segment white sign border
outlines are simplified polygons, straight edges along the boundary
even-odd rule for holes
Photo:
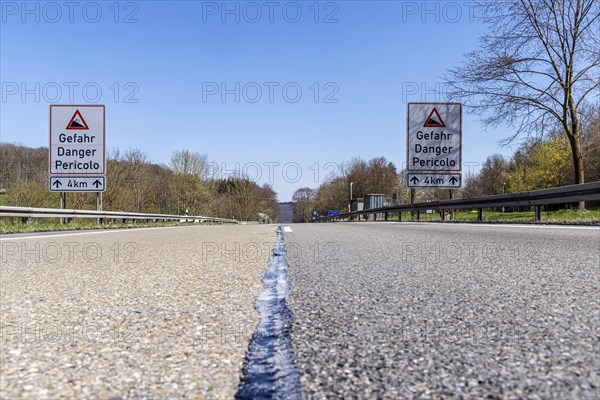
[[[406,147],[406,171],[413,173],[462,173],[462,140],[463,136],[462,117],[462,103],[452,102],[445,103],[437,102],[408,102],[407,105],[407,124]],[[410,148],[410,105],[430,105],[434,107],[439,106],[458,105],[460,108],[460,138],[459,161],[459,170],[418,170],[410,169],[410,160],[409,156]]]
[[[49,145],[48,160],[49,158],[48,171],[49,175],[54,176],[76,175],[81,176],[95,176],[106,175],[106,109],[105,105],[101,104],[50,104],[49,118],[50,122],[49,131]],[[52,107],[73,107],[77,108],[90,107],[101,107],[103,115],[103,147],[102,170],[90,173],[76,173],[70,172],[62,173],[52,172]]]

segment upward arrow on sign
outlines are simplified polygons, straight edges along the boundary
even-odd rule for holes
[[[54,186],[58,187],[57,188],[63,185],[62,184],[59,180],[57,180],[54,182]]]
[[[414,183],[418,183],[419,181],[419,179],[417,177],[413,176],[410,181],[414,184]]]

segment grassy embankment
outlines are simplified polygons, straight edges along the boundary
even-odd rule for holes
[[[577,223],[584,224],[589,223],[600,224],[600,207],[594,209],[590,209],[585,212],[579,212],[575,210],[543,211],[541,216],[542,218],[542,223]],[[488,211],[484,210],[483,215],[483,222],[523,223],[532,223],[534,219],[534,212],[510,212]],[[473,211],[455,211],[455,221],[462,222],[477,222],[477,213],[474,209]],[[420,213],[420,221],[441,221],[440,214],[436,213],[426,214],[428,213]],[[406,212],[402,214],[402,219],[406,221],[410,220],[410,213]],[[391,214],[387,220],[398,220],[398,214]],[[446,221],[449,221],[449,213],[446,213]]]
[[[178,221],[156,222],[142,222],[112,223],[98,224],[96,220],[92,219],[88,220],[81,219],[72,221],[71,223],[60,224],[59,218],[32,219],[26,224],[21,223],[20,219],[8,218],[0,218],[0,234],[31,232],[60,231],[103,229],[117,229],[151,227],[173,226],[184,225],[192,225],[192,223],[181,223]]]

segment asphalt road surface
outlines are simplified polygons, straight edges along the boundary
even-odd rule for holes
[[[277,330],[290,335],[297,368],[287,368],[299,372],[304,399],[448,399],[600,399],[600,228],[468,225],[421,223],[340,223],[291,225],[283,229],[289,267],[270,281],[287,295],[287,305],[292,313],[292,327]],[[275,226],[198,226],[68,234],[4,236],[0,239],[0,319],[2,330],[0,353],[0,399],[41,398],[162,399],[200,398],[231,399],[239,386],[247,349],[260,320],[254,302],[264,288],[262,283],[276,241]],[[293,283],[288,295],[287,278]]]
[[[0,318],[2,326],[2,340],[0,350],[0,399],[86,399],[153,398],[170,399],[193,398],[234,398],[249,341],[259,319],[252,304],[262,288],[261,281],[276,239],[274,226],[200,226],[144,229],[48,235],[29,234],[1,237],[0,292]]]
[[[293,232],[286,234],[293,288],[287,302],[294,315],[292,340],[306,398],[468,399],[600,399],[599,379],[600,361],[600,229],[399,223],[339,223],[327,224],[293,225]],[[293,248],[310,250],[310,254],[292,255]]]

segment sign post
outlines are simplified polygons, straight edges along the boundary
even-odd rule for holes
[[[98,198],[106,189],[105,130],[105,105],[50,105],[49,185],[49,192],[61,192],[61,208],[66,208],[66,192],[97,192],[97,209],[101,206],[101,202]]]
[[[96,195],[96,210],[98,211],[102,211],[102,192],[97,192]],[[103,223],[103,219],[99,217],[97,220],[98,225]]]
[[[452,189],[462,187],[462,105],[458,103],[409,103],[407,113],[407,183],[409,188],[445,188]]]

